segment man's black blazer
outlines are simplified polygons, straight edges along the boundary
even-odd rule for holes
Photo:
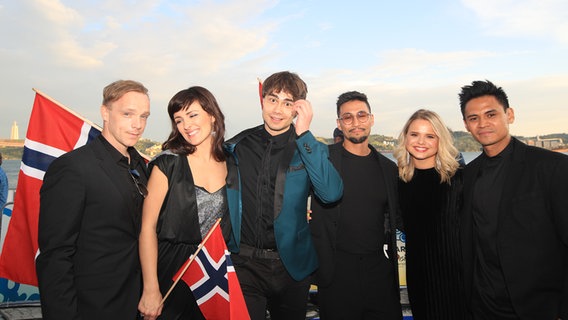
[[[506,164],[507,171],[499,209],[497,240],[498,251],[504,277],[515,311],[521,319],[568,319],[568,156],[536,147],[527,146],[513,137],[513,151],[510,162]],[[474,244],[472,206],[473,187],[483,161],[481,156],[468,164],[464,172],[464,207],[461,230],[463,250],[467,301],[471,301],[473,274]]]
[[[40,194],[39,243],[40,253],[36,262],[43,319],[135,319],[141,290],[141,274],[138,251],[138,238],[141,220],[141,212],[135,208],[133,197],[140,197],[133,189],[135,183],[128,175],[128,168],[118,165],[119,155],[111,153],[101,136],[85,146],[70,152],[53,161],[45,175]],[[147,182],[146,165],[137,152],[130,162],[135,163],[143,184]]]

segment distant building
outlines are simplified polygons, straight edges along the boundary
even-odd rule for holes
[[[19,131],[16,120],[15,122],[14,120],[13,126],[12,124],[10,138],[12,140],[19,140]]]
[[[536,135],[536,139],[524,139],[523,143],[524,142],[528,145],[539,147],[552,150],[552,149],[556,149],[563,145],[563,141],[561,138],[557,138],[543,139]]]

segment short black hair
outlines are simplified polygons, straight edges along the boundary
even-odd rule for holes
[[[367,96],[363,93],[356,91],[349,91],[340,95],[337,100],[336,107],[337,105],[337,110],[336,110],[338,118],[340,117],[340,108],[344,103],[355,100],[364,102],[367,105],[369,113],[371,113],[371,108],[369,104]]]
[[[465,108],[467,103],[471,100],[479,97],[486,96],[492,96],[502,105],[505,110],[509,108],[509,104],[507,95],[501,87],[498,87],[488,80],[483,81],[473,81],[471,85],[466,85],[461,88],[461,92],[459,93],[460,107],[463,119],[465,120]]]

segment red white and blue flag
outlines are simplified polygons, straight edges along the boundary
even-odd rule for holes
[[[37,286],[37,280],[35,266],[35,259],[38,253],[39,194],[45,172],[53,160],[65,153],[84,145],[99,135],[102,129],[36,90],[36,95],[28,126],[13,208],[12,215],[8,228],[0,258],[0,277],[24,284]]]
[[[195,258],[191,257],[182,267],[174,277],[174,280],[178,279],[183,272],[181,279],[189,286],[201,311],[206,319],[225,320],[231,320],[250,319],[238,279],[218,223],[216,223],[209,232],[207,237],[205,237]],[[188,263],[190,267],[186,267]]]

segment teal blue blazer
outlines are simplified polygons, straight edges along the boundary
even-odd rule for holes
[[[316,140],[312,133],[308,131],[297,138],[294,133],[291,138],[295,140],[296,148],[289,163],[281,164],[278,170],[275,186],[274,213],[274,229],[276,242],[280,257],[289,274],[297,281],[303,280],[317,269],[318,265],[317,255],[313,244],[307,219],[307,200],[311,190],[323,203],[330,203],[338,201],[341,197],[343,192],[343,183],[339,174],[329,160],[328,146]],[[227,160],[228,171],[227,184],[227,197],[231,223],[230,239],[227,244],[230,251],[237,254],[240,250],[241,228],[242,217],[241,182],[238,169],[239,163],[235,153],[235,148],[242,139],[253,133],[263,129],[263,125],[244,131],[226,143],[225,148],[230,155]]]

